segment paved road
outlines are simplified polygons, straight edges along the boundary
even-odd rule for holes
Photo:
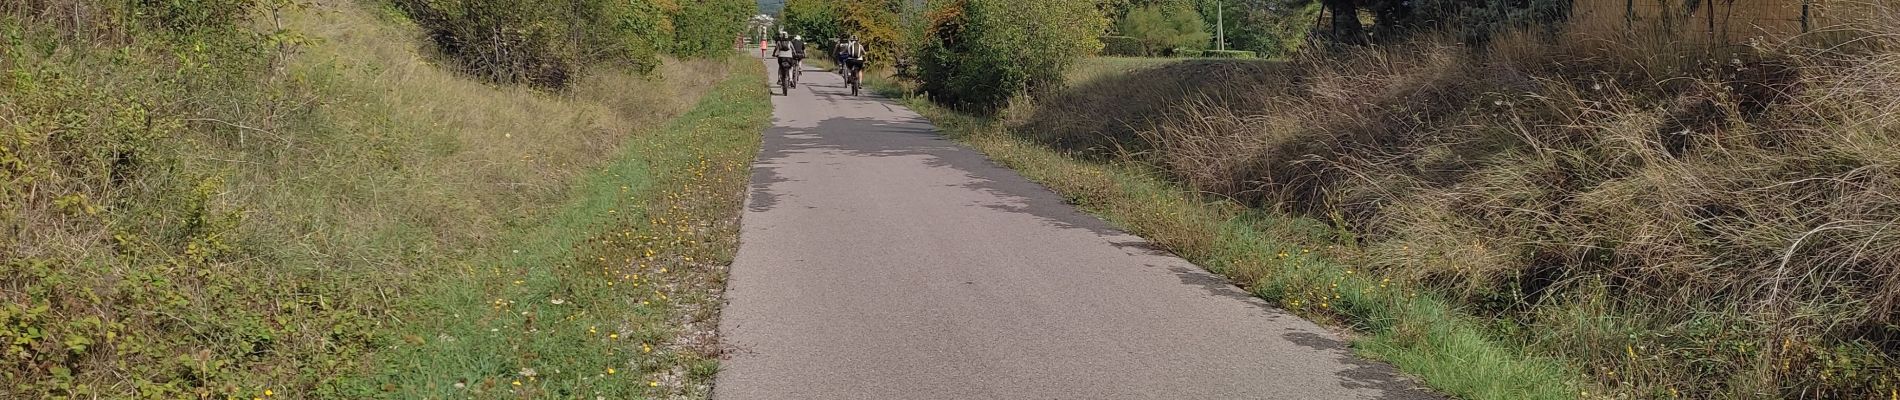
[[[918,115],[888,100],[849,96],[836,74],[809,69],[790,97],[774,96],[775,126],[765,133],[764,150],[757,160],[720,328],[730,353],[715,381],[715,399],[948,399],[1143,398],[1434,399],[1384,365],[1352,357],[1334,333],[1269,306],[1193,265],[1063,204],[1055,194],[941,137]]]

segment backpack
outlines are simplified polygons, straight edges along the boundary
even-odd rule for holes
[[[790,40],[786,40],[784,41],[779,41],[775,47],[774,53],[777,58],[793,58],[793,46]]]

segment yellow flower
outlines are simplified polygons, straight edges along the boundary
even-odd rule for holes
[[[523,384],[518,380],[516,380],[512,382],[513,387],[514,386],[520,386]]]
[[[616,372],[616,370],[615,369],[610,367],[606,369],[607,374],[615,374]]]
[[[653,349],[647,344],[643,343],[642,346],[642,351],[646,353],[650,353]]]
[[[650,387],[655,387],[659,386],[659,383],[656,381],[650,381],[649,384]]]
[[[618,334],[616,333],[614,333],[609,335],[609,339],[617,340],[618,338]]]
[[[274,392],[270,389],[266,389],[264,392],[265,397],[266,396],[274,396]]]

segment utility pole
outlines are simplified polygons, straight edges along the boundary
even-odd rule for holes
[[[1224,28],[1224,2],[1217,2],[1217,46],[1218,50],[1225,51]]]

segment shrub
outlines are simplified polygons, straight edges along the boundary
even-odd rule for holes
[[[431,39],[444,53],[456,61],[469,73],[497,83],[523,83],[543,87],[556,88],[564,86],[582,65],[581,51],[569,37],[568,24],[551,22],[568,20],[561,15],[562,8],[548,7],[537,0],[398,0],[399,6],[420,26],[427,30]]]
[[[1192,9],[1183,4],[1171,7],[1159,5],[1149,5],[1132,10],[1117,23],[1117,27],[1121,34],[1135,38],[1141,47],[1143,55],[1154,56],[1160,55],[1169,49],[1181,48],[1198,49],[1204,47],[1212,36],[1207,30],[1201,17]]]
[[[1217,58],[1227,58],[1250,59],[1258,58],[1255,52],[1251,51],[1237,50],[1206,50],[1200,52],[1200,57]]]
[[[687,2],[655,1],[571,0],[554,6],[539,0],[395,0],[398,7],[427,32],[439,49],[469,73],[497,83],[520,83],[547,88],[562,88],[586,65],[603,62],[619,62],[644,71],[657,64],[659,55],[667,52],[684,57],[709,57],[723,54],[743,29],[746,15],[757,6],[745,0],[714,0]]]
[[[1206,55],[1207,51],[1192,49],[1179,48],[1171,50],[1170,55],[1175,57],[1190,58],[1199,58]]]
[[[928,40],[919,55],[923,90],[939,102],[962,109],[981,112],[996,111],[1016,95],[1036,92],[1061,85],[1062,73],[1079,58],[1101,50],[1098,36],[1107,22],[1095,10],[1093,2],[1084,0],[1019,1],[1008,0],[959,0],[940,5],[931,13]]]
[[[1100,38],[1103,45],[1102,55],[1113,56],[1139,57],[1147,55],[1141,44],[1137,39],[1127,36],[1104,36]]]

